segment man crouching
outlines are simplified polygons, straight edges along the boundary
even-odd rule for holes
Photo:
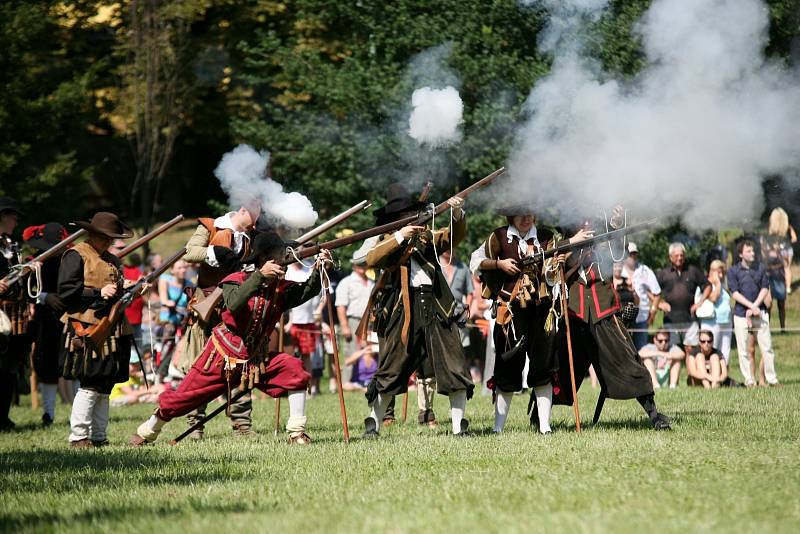
[[[239,385],[242,389],[255,387],[273,397],[279,397],[288,394],[289,418],[286,427],[290,443],[307,444],[312,442],[306,432],[305,393],[311,375],[303,369],[302,361],[284,353],[267,352],[269,338],[282,313],[318,295],[320,291],[319,267],[330,260],[330,252],[322,250],[311,277],[303,284],[283,280],[284,270],[278,263],[284,256],[287,244],[275,233],[260,233],[253,240],[252,253],[241,261],[245,265],[261,265],[260,269],[250,272],[242,271],[231,274],[219,282],[225,297],[220,324],[214,327],[201,355],[176,390],[163,393],[159,398],[159,407],[151,417],[139,427],[130,440],[132,446],[141,446],[155,441],[165,423],[176,417],[184,415]]]

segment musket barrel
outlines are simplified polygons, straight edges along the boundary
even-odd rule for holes
[[[296,241],[300,244],[308,242],[354,214],[367,208],[371,204],[368,200],[364,200],[322,224],[316,227],[297,238]]]
[[[184,216],[181,214],[167,222],[131,243],[116,254],[119,258],[123,258],[149,241],[162,234],[183,220]]]
[[[435,214],[441,213],[450,207],[446,201],[435,207],[433,211],[429,211],[420,215],[414,215],[389,223],[319,244],[314,246],[301,248],[295,251],[298,258],[302,259],[315,255],[323,248],[330,250],[338,248],[379,235],[392,232],[410,224],[424,224]],[[465,198],[475,191],[490,184],[505,172],[505,168],[501,167],[489,175],[474,183],[454,196]],[[284,259],[283,266],[292,263],[296,260],[292,257]]]
[[[30,271],[29,265],[34,262],[43,262],[63,252],[71,243],[84,236],[88,233],[85,229],[80,229],[72,234],[49,249],[41,253],[30,261],[22,265],[2,280],[10,286],[26,276]]]

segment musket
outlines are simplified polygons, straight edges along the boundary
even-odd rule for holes
[[[315,238],[331,228],[339,224],[353,215],[369,207],[371,204],[368,200],[364,200],[297,238],[296,242],[301,245]],[[196,313],[201,322],[207,322],[211,316],[213,310],[217,307],[223,296],[223,292],[220,287],[216,287],[202,300],[191,305],[191,309]],[[287,250],[287,260],[291,255]],[[292,260],[287,263],[293,263]]]
[[[302,244],[310,241],[331,228],[339,224],[356,213],[368,208],[372,204],[367,200],[362,200],[362,201],[322,224],[300,236],[296,241],[297,243]]]
[[[338,248],[382,234],[391,233],[409,225],[424,226],[435,216],[444,212],[451,207],[446,201],[438,205],[430,204],[421,212],[390,223],[375,227],[343,237],[315,245],[296,249],[295,254],[301,259],[317,254],[322,249],[332,250]],[[502,167],[453,196],[464,199],[479,189],[489,185],[506,171]]]
[[[33,271],[33,267],[34,263],[43,263],[49,259],[59,255],[71,244],[88,233],[85,229],[80,229],[55,245],[37,256],[28,262],[17,265],[11,267],[11,272],[2,280],[6,285],[10,286],[21,280]]]
[[[184,215],[180,214],[178,215],[147,234],[137,239],[115,254],[118,258],[123,258],[146,243],[165,232],[180,222],[184,219]]]
[[[186,249],[182,248],[170,257],[157,269],[147,276],[142,278],[130,287],[124,290],[123,294],[116,303],[114,303],[108,315],[104,316],[99,322],[87,328],[76,329],[76,335],[90,341],[94,347],[100,347],[111,334],[114,328],[121,318],[125,310],[133,301],[139,295],[173,264],[186,254]]]
[[[657,224],[658,219],[652,219],[647,221],[628,226],[623,228],[594,236],[573,244],[566,244],[548,249],[525,257],[517,262],[518,267],[522,268],[528,266],[541,263],[546,259],[565,253],[584,248],[589,248],[601,243],[615,240],[623,237],[649,228]]]

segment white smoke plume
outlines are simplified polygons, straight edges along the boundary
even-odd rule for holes
[[[214,173],[218,179],[222,188],[228,196],[229,204],[232,208],[236,209],[243,205],[247,206],[255,200],[260,203],[263,214],[282,225],[294,228],[308,228],[316,222],[318,215],[309,200],[298,192],[284,192],[282,185],[271,179],[268,175],[269,151],[257,151],[249,145],[241,144],[223,156]]]
[[[425,87],[415,90],[412,95],[412,102],[413,110],[409,119],[409,135],[419,143],[428,145],[433,148],[448,146],[461,141],[461,134],[459,127],[463,120],[463,103],[457,90],[450,85],[442,89],[434,89],[430,87]]]
[[[769,21],[767,7],[759,0],[655,0],[637,25],[648,64],[633,81],[613,80],[586,56],[579,37],[583,23],[596,18],[605,0],[547,0],[545,4],[556,22],[542,37],[540,46],[553,52],[554,61],[550,74],[535,85],[526,103],[530,118],[519,133],[509,164],[513,198],[528,196],[541,211],[556,209],[562,221],[570,221],[622,202],[637,217],[680,215],[685,223],[697,229],[742,225],[759,215],[763,205],[761,182],[768,174],[796,175],[800,162],[800,89],[798,73],[763,56]]]

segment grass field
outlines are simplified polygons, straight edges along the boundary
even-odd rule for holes
[[[673,418],[674,431],[658,433],[651,431],[636,401],[607,401],[601,425],[588,424],[598,391],[586,386],[579,392],[585,431],[575,435],[571,407],[554,408],[555,434],[545,437],[529,432],[525,412],[527,397],[516,397],[505,435],[491,436],[492,407],[488,398],[478,396],[468,404],[468,416],[479,435],[462,439],[447,435],[446,424],[433,432],[410,423],[385,430],[378,441],[360,441],[366,404],[360,394],[346,397],[353,441],[347,446],[342,441],[336,397],[328,394],[308,401],[309,430],[316,442],[310,447],[290,447],[272,434],[273,400],[255,401],[254,420],[260,435],[252,439],[233,438],[223,416],[212,421],[205,442],[168,446],[167,441],[185,428],[182,420],[167,426],[157,446],[136,451],[125,446],[126,439],[153,408],[147,406],[113,409],[109,430],[112,446],[98,450],[70,450],[67,445],[69,407],[59,404],[56,425],[42,430],[27,398],[11,411],[20,431],[0,435],[0,527],[3,531],[214,532],[353,531],[504,532],[527,531],[676,531],[795,532],[800,522],[800,355],[800,335],[775,336],[778,370],[784,388],[661,391],[656,395],[660,409]],[[797,293],[792,295],[789,325],[800,325]],[[436,398],[439,417],[446,417],[446,398]]]

